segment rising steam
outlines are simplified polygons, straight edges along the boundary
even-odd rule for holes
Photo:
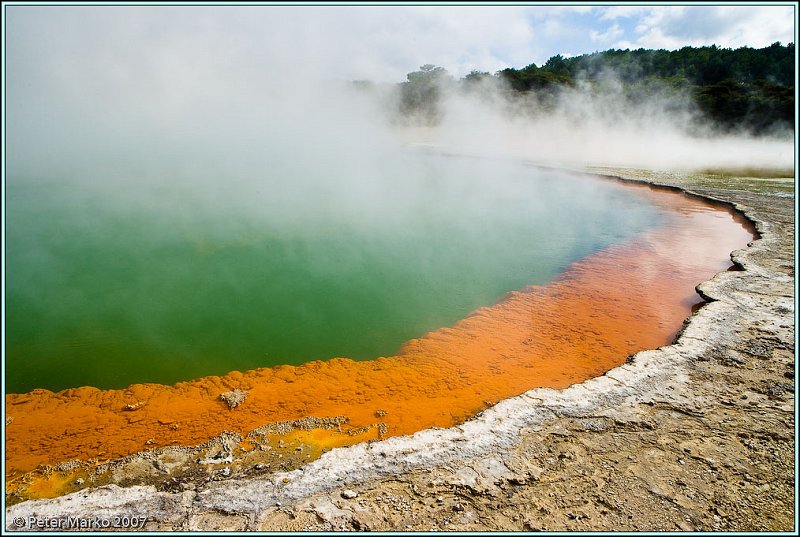
[[[688,169],[743,166],[793,167],[792,139],[784,133],[765,138],[716,133],[713,125],[704,125],[686,95],[654,87],[635,102],[624,97],[624,86],[610,72],[600,90],[586,83],[561,91],[544,108],[535,95],[509,99],[507,89],[491,79],[468,92],[442,88],[436,125],[423,128],[399,128],[392,115],[398,104],[385,74],[365,51],[357,56],[337,43],[336,15],[324,10],[293,11],[289,8],[145,8],[17,7],[9,11],[7,86],[8,171],[12,175],[43,176],[53,171],[77,176],[162,181],[165,176],[203,177],[215,183],[249,175],[254,168],[295,165],[345,171],[374,180],[376,170],[387,170],[401,143],[424,142],[440,145],[450,151],[519,157],[544,163],[570,166],[607,165]],[[350,81],[357,79],[384,81],[383,90],[357,91]],[[270,148],[287,157],[285,162],[275,162]],[[356,16],[355,27],[367,25]]]
[[[82,345],[81,341],[56,342],[86,328],[88,339],[109,333],[106,325],[129,323],[143,340],[157,340],[161,314],[169,308],[160,295],[198,278],[198,265],[170,258],[188,247],[205,261],[203,279],[186,297],[215,285],[210,316],[196,319],[203,331],[227,317],[230,326],[217,339],[243,339],[258,331],[240,325],[242,304],[253,294],[241,286],[249,279],[264,287],[271,283],[265,267],[277,254],[290,258],[309,243],[326,245],[311,263],[296,254],[298,279],[323,281],[374,261],[375,282],[366,302],[378,295],[388,278],[417,278],[392,272],[412,258],[445,263],[447,282],[466,272],[457,262],[495,261],[524,248],[499,235],[514,229],[525,241],[533,230],[548,234],[577,221],[589,231],[551,240],[571,259],[609,243],[590,243],[595,222],[610,217],[608,228],[644,229],[656,221],[646,207],[616,211],[620,194],[608,191],[576,195],[566,177],[552,172],[546,184],[529,181],[533,169],[516,165],[510,158],[570,168],[603,165],[681,169],[748,166],[792,168],[794,164],[791,138],[781,133],[759,139],[741,135],[720,135],[701,123],[687,96],[658,89],[633,102],[611,72],[602,88],[585,83],[551,96],[514,96],[491,76],[466,90],[445,82],[438,88],[433,117],[415,117],[404,110],[396,81],[387,82],[380,64],[341,46],[327,30],[334,19],[327,10],[314,10],[307,20],[289,8],[47,7],[15,6],[8,8],[6,114],[6,174],[9,294],[12,307],[9,356],[38,346],[43,319],[69,321],[78,306],[96,298],[102,309],[97,325],[61,326],[50,335],[58,345]],[[461,237],[489,236],[487,251],[479,251],[469,240],[458,256],[445,233],[434,246],[418,247],[426,238],[448,227],[460,227]],[[263,256],[236,274],[216,258],[252,245]],[[15,365],[21,389],[33,388],[42,372],[28,359],[28,372]],[[107,276],[106,287],[88,290],[75,283],[97,268]],[[541,210],[569,198],[572,210],[554,217],[537,216]],[[170,347],[163,354],[198,361],[196,353]],[[106,353],[125,352],[128,343],[108,340]],[[381,245],[386,252],[366,258],[362,246]],[[181,313],[172,316],[178,332],[190,332]],[[154,285],[150,272],[171,277],[167,286]],[[497,271],[486,262],[475,270],[491,279]],[[531,283],[528,273],[520,272],[511,289]],[[455,320],[414,328],[408,338]],[[448,159],[430,152],[483,157],[466,160]],[[488,300],[465,301],[463,314]],[[328,357],[313,348],[301,360]],[[292,326],[300,340],[306,316]],[[175,377],[185,374],[183,364],[175,362]],[[522,220],[504,218],[511,208]],[[410,303],[413,319],[422,308]],[[354,85],[354,79],[378,81]]]

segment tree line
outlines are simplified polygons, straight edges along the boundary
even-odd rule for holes
[[[590,90],[598,89],[611,78],[620,83],[625,97],[633,101],[644,98],[654,88],[668,88],[689,96],[704,117],[723,130],[746,130],[758,135],[776,128],[794,128],[795,44],[776,43],[761,49],[746,47],[730,49],[715,46],[685,47],[675,51],[642,49],[632,50],[615,49],[572,57],[553,56],[540,67],[533,63],[520,69],[508,68],[494,73],[474,71],[457,81],[442,67],[427,65],[407,75],[407,81],[399,85],[399,106],[401,114],[425,118],[429,122],[437,122],[440,113],[438,104],[444,87],[453,86],[467,91],[479,84],[493,83],[513,96],[533,96],[543,109],[554,106],[560,90],[582,84]]]

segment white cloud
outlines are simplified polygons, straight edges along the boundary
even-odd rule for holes
[[[647,8],[646,12],[639,13],[641,19],[635,30],[638,35],[619,41],[616,46],[631,48],[658,48],[675,49],[685,46],[699,46],[715,44],[725,48],[738,48],[744,46],[760,48],[778,41],[785,43],[793,42],[795,32],[793,6],[764,6],[730,5],[728,6],[660,6]]]
[[[615,23],[603,33],[594,30],[590,31],[590,37],[593,41],[608,42],[613,41],[621,37],[624,33],[622,29],[619,25]]]
[[[614,20],[618,18],[628,18],[647,12],[650,8],[643,6],[633,6],[628,5],[624,6],[620,6],[600,7],[601,13],[600,20]]]

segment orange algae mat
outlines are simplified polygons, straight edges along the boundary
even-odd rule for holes
[[[636,185],[646,199],[667,210],[667,224],[619,245],[612,246],[573,264],[553,282],[510,293],[499,304],[479,309],[452,327],[440,329],[407,343],[397,356],[358,362],[343,358],[203,378],[170,386],[140,383],[121,390],[101,390],[87,386],[55,393],[45,390],[7,395],[6,446],[7,479],[39,467],[75,459],[103,461],[166,445],[197,445],[227,430],[244,435],[262,425],[310,417],[347,416],[345,427],[353,431],[380,424],[381,437],[408,434],[433,426],[446,427],[462,422],[491,404],[536,387],[562,388],[601,374],[621,364],[636,352],[669,344],[700,299],[694,286],[731,266],[729,252],[744,247],[754,234],[749,225],[726,210],[683,194]],[[315,430],[304,437],[321,448],[365,440],[363,431],[345,440],[335,431]],[[234,388],[249,391],[246,400],[232,410],[218,396]]]

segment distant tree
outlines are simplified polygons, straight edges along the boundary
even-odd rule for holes
[[[439,121],[441,114],[440,106],[441,94],[445,86],[453,83],[453,78],[444,68],[435,66],[431,64],[422,65],[419,70],[407,74],[407,81],[401,85],[400,109],[402,114],[407,117],[414,117],[418,120],[428,124],[433,124]]]
[[[557,55],[550,58],[544,65],[542,69],[552,74],[560,76],[571,76],[571,75],[566,59],[561,55]]]
[[[492,75],[488,72],[484,72],[475,70],[473,70],[464,77],[464,81],[468,83],[477,83],[491,78]]]
[[[555,105],[563,88],[575,85],[577,80],[586,82],[592,91],[599,91],[606,86],[608,72],[622,83],[624,96],[632,106],[651,98],[654,93],[670,87],[692,97],[697,107],[705,117],[725,129],[746,129],[756,133],[768,131],[776,126],[794,127],[794,113],[795,45],[776,43],[761,49],[745,47],[734,50],[715,46],[693,47],[687,46],[675,51],[639,49],[615,49],[567,58],[562,55],[552,56],[540,67],[532,63],[520,69],[507,68],[492,74],[474,69],[457,83],[444,68],[428,64],[407,75],[407,81],[400,85],[400,113],[432,125],[441,118],[441,98],[443,89],[458,84],[468,92],[486,86],[477,82],[498,81],[509,91],[508,97],[525,94],[526,99],[517,101],[541,110]]]
[[[748,129],[754,132],[762,132],[777,124],[794,128],[794,94],[795,60],[794,44],[782,45],[778,42],[761,49],[745,47],[734,50],[714,46],[684,47],[676,51],[637,49],[616,49],[568,58],[558,55],[552,57],[540,67],[533,63],[521,69],[508,68],[497,72],[495,77],[504,81],[514,92],[534,92],[538,99],[548,101],[561,87],[574,84],[577,79],[587,81],[594,87],[601,83],[606,73],[612,73],[623,83],[626,97],[636,100],[647,98],[647,88],[666,87],[687,91],[707,118],[728,129]]]
[[[737,119],[745,115],[748,107],[747,96],[747,91],[744,85],[732,79],[728,78],[711,85],[701,86],[697,91],[698,102],[707,115],[724,127],[733,127],[737,123]]]
[[[428,84],[433,83],[451,77],[443,67],[439,67],[432,64],[426,64],[421,66],[419,71],[412,72],[407,74],[407,79],[409,83]]]
[[[573,85],[573,79],[569,74],[568,70],[560,68],[558,70],[561,74],[545,69],[545,67],[537,68],[535,64],[532,64],[520,70],[510,69],[504,69],[497,74],[503,79],[514,89],[518,91],[540,90],[550,88],[554,86]]]

